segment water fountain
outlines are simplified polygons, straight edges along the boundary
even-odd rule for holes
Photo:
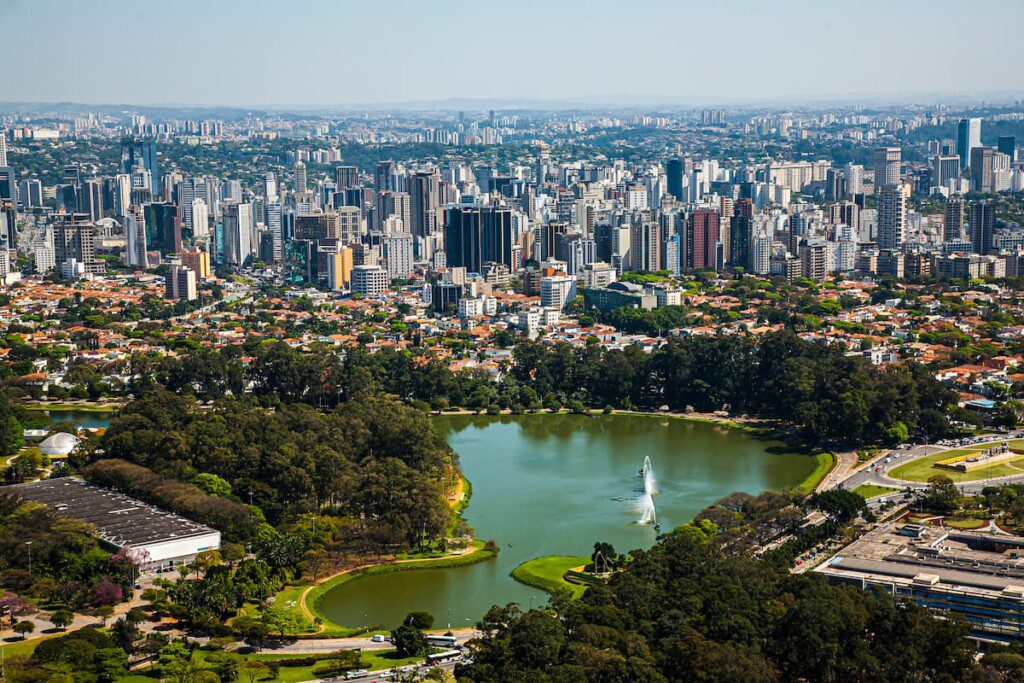
[[[660,525],[657,521],[657,515],[654,500],[654,496],[657,492],[656,479],[653,470],[652,464],[649,456],[645,456],[644,462],[639,474],[643,481],[643,488],[637,500],[637,509],[641,513],[641,517],[638,523],[643,524],[652,524],[656,530],[660,530]]]

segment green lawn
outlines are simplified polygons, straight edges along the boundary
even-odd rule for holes
[[[948,527],[965,530],[978,529],[987,526],[990,520],[984,520],[972,518],[953,519],[947,518],[943,519],[943,524]]]
[[[387,669],[414,663],[421,661],[419,657],[405,658],[399,657],[394,649],[361,652],[362,667],[371,670]],[[320,677],[314,673],[316,665],[308,666],[283,666],[279,668],[277,678],[262,680],[284,683],[293,683],[315,680]],[[267,662],[301,658],[307,656],[300,654],[287,654],[256,653],[239,656],[243,659],[252,659]],[[142,671],[153,671],[154,675],[136,672],[131,675],[118,679],[116,683],[154,683],[160,680],[155,670],[149,669]],[[198,655],[202,660],[212,652],[199,649]],[[320,659],[329,659],[326,654]]]
[[[520,583],[540,589],[552,595],[568,591],[573,599],[580,597],[587,587],[566,581],[563,576],[567,570],[589,563],[589,558],[580,556],[542,556],[521,564],[511,572],[511,576]]]
[[[820,452],[814,454],[815,464],[815,470],[796,487],[805,492],[810,493],[825,478],[838,463],[838,458],[833,452]]]
[[[910,481],[926,482],[929,478],[938,474],[947,476],[953,481],[957,483],[974,481],[989,478],[1017,474],[1024,474],[1024,455],[1014,459],[967,472],[960,472],[935,466],[935,462],[982,450],[986,446],[976,446],[967,448],[952,450],[934,454],[908,462],[897,467],[888,473],[890,477]]]
[[[862,484],[854,489],[854,493],[857,493],[866,499],[897,492],[901,489],[870,484]]]

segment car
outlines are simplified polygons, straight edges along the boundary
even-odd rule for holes
[[[386,642],[385,636],[381,634],[376,634],[371,637],[371,642],[378,643]]]

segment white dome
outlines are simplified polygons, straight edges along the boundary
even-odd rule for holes
[[[43,455],[63,457],[68,455],[81,443],[81,439],[74,435],[67,433],[61,432],[52,435],[41,442],[39,446],[40,451]]]

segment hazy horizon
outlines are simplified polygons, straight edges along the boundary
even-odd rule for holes
[[[837,101],[860,97],[894,103],[925,97],[979,98],[991,93],[1011,99],[1016,91],[1024,92],[1024,75],[1014,68],[1015,29],[1024,19],[1024,2],[1002,0],[974,6],[948,0],[866,1],[855,5],[789,0],[767,3],[745,0],[720,4],[642,0],[627,6],[605,0],[524,1],[501,5],[451,0],[440,5],[399,0],[388,5],[319,0],[201,3],[196,0],[167,4],[113,0],[100,4],[52,0],[0,0],[0,19],[6,26],[7,53],[17,60],[0,91],[0,101],[11,103],[61,103],[157,106],[305,108],[395,107],[454,100],[505,102],[527,101],[632,106],[638,103],[670,106]]]

